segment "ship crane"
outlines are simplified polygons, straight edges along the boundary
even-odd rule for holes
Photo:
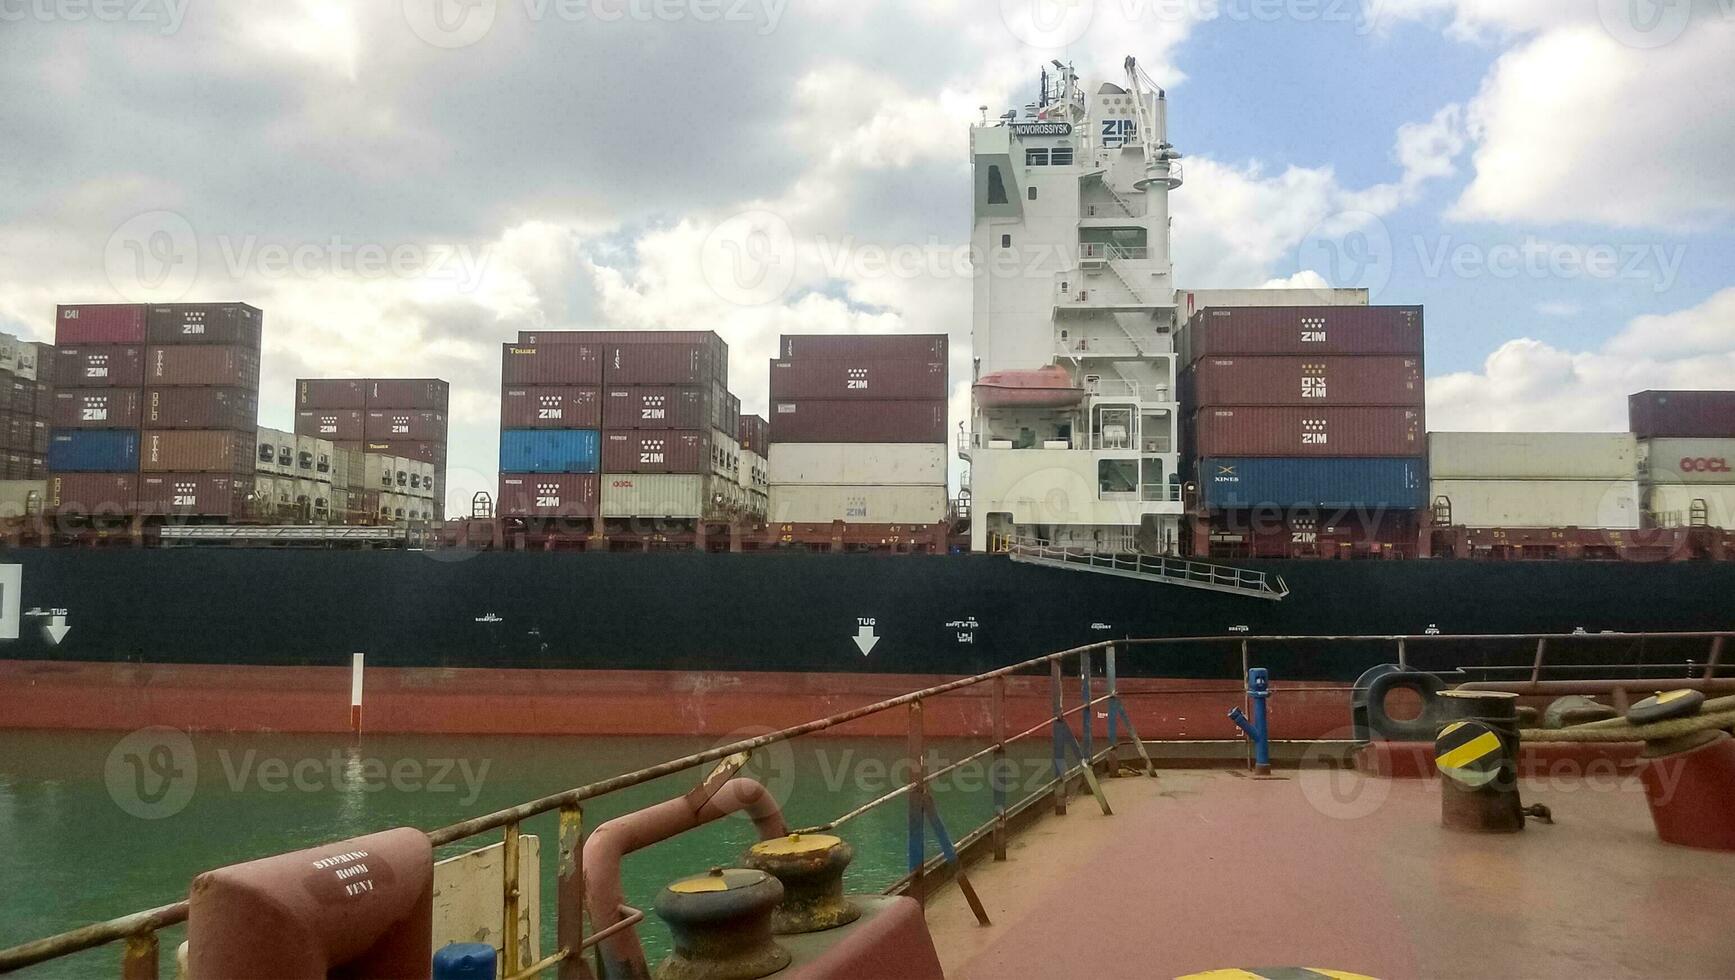
[[[1166,139],[1166,93],[1138,65],[1135,58],[1129,55],[1124,62],[1129,90],[1133,97],[1139,140],[1145,156],[1145,176],[1134,182],[1135,189],[1144,190],[1154,183],[1161,183],[1171,190],[1181,185],[1180,155]],[[1147,100],[1147,91],[1154,93],[1154,98]]]

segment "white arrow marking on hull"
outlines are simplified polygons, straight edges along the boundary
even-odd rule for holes
[[[56,645],[60,644],[70,630],[70,626],[66,624],[64,616],[56,615],[51,617],[48,624],[44,626],[44,631],[47,635],[51,644]]]
[[[864,656],[868,655],[877,643],[879,638],[875,635],[873,627],[864,625],[857,628],[858,632],[852,639]]]

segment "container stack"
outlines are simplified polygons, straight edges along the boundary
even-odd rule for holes
[[[740,454],[736,481],[742,490],[745,511],[749,517],[761,521],[767,518],[769,511],[769,486],[768,463],[770,428],[768,421],[762,417],[742,415],[738,428]]]
[[[1411,538],[1426,490],[1422,308],[1418,307],[1208,307],[1193,315],[1181,337],[1184,430],[1198,488],[1194,553],[1286,557],[1333,552],[1341,547],[1384,554]]]
[[[1628,433],[1516,433],[1436,432],[1429,435],[1430,500],[1436,524],[1474,528],[1546,528],[1633,529],[1640,526],[1638,442]]]
[[[770,362],[771,417],[768,462],[770,520],[778,523],[931,524],[944,520],[947,507],[947,337],[931,335],[784,335],[780,340],[780,357]]]
[[[156,517],[237,519],[250,516],[256,444],[262,314],[258,309],[244,303],[151,305],[146,312],[146,353],[139,456],[138,513]]]
[[[56,319],[52,424],[47,458],[48,480],[47,506],[69,514],[120,516],[134,513],[138,499],[140,434],[144,399],[147,306],[140,304],[83,304],[57,306]]]
[[[1735,391],[1645,391],[1629,396],[1629,426],[1637,442],[1645,514],[1655,527],[1704,526],[1735,529]]]
[[[52,406],[52,346],[20,340],[10,334],[0,333],[0,480],[46,480],[46,457],[49,443]]]
[[[347,523],[375,523],[385,514],[392,520],[443,520],[448,441],[449,383],[439,379],[299,379],[296,384],[295,435],[332,442],[334,471],[341,466],[349,481],[343,503]],[[375,470],[394,473],[391,487],[366,481],[364,455],[388,456],[394,462],[377,464]],[[394,478],[399,472],[405,476],[400,486]]]

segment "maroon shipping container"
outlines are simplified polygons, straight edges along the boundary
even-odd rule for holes
[[[64,428],[139,428],[142,416],[143,392],[133,388],[62,390],[55,393],[52,417],[54,426]]]
[[[1202,358],[1193,366],[1189,380],[1192,404],[1198,407],[1250,405],[1387,405],[1422,406],[1426,392],[1420,357],[1365,356],[1244,356]]]
[[[296,383],[296,408],[301,409],[366,409],[366,390],[364,381],[357,379],[299,379]]]
[[[1349,355],[1379,354],[1421,356],[1423,349],[1423,315],[1421,306],[1321,306],[1313,307],[1254,307],[1208,308],[1196,313],[1187,325],[1183,345],[1185,362],[1192,363],[1203,357],[1257,354]]]
[[[55,361],[55,387],[60,388],[107,387],[142,387],[145,373],[145,348],[140,346],[93,346],[89,347],[68,347],[59,349]]]
[[[250,515],[254,480],[252,474],[216,474],[199,472],[171,473],[142,475],[138,482],[137,512],[145,515],[195,517],[244,517]]]
[[[770,439],[770,425],[764,418],[757,416],[742,416],[739,420],[737,429],[740,448],[746,452],[752,452],[761,456],[767,456]]]
[[[9,381],[0,375],[0,411],[11,412],[27,415],[34,404],[35,396],[35,383],[30,381],[14,379]]]
[[[720,380],[727,384],[728,346],[715,331],[669,331],[649,330],[639,331],[593,330],[589,331],[526,331],[518,333],[518,343],[523,344],[585,343],[600,348],[607,345],[626,344],[688,344],[699,345],[707,349],[709,357],[719,366]]]
[[[601,468],[607,473],[710,473],[713,438],[709,432],[641,429],[629,431],[605,431],[602,435]]]
[[[141,304],[79,304],[57,306],[55,346],[97,344],[143,344],[146,339],[146,306]]]
[[[1735,438],[1735,390],[1649,390],[1629,395],[1629,421],[1631,431],[1640,438]]]
[[[726,360],[718,357],[713,346],[707,343],[615,343],[602,346],[603,379],[610,385],[707,385],[714,382],[726,384]]]
[[[256,308],[244,303],[206,303],[202,304],[178,304],[150,306],[146,314],[146,338],[150,344],[166,344],[238,345],[256,350],[261,346],[262,312]]]
[[[1202,408],[1193,419],[1198,456],[1297,456],[1301,457],[1416,456],[1425,454],[1425,431],[1422,409],[1402,407],[1236,407]]]
[[[138,475],[129,473],[60,473],[49,476],[46,506],[66,512],[121,515],[131,512],[137,499]]]
[[[364,411],[357,409],[326,409],[322,410],[301,410],[296,413],[295,434],[336,441],[361,441],[364,437]]]
[[[601,401],[599,388],[591,386],[509,386],[502,390],[501,429],[540,428],[598,428],[601,424]]]
[[[39,381],[35,392],[33,414],[37,418],[49,418],[53,414],[55,402],[55,390],[51,381]],[[53,375],[47,375],[49,379]]]
[[[49,421],[43,419],[31,419],[31,440],[28,448],[32,453],[45,456],[49,448],[52,431]]]
[[[153,387],[146,389],[141,427],[148,429],[217,429],[247,432],[257,429],[258,397],[256,391],[240,388]]]
[[[10,414],[0,418],[0,451],[24,453],[30,450],[32,419]],[[20,461],[21,467],[23,462],[21,456]]]
[[[1206,535],[1211,558],[1335,558],[1353,555],[1381,556],[1411,552],[1415,546],[1419,513],[1410,511],[1387,511],[1378,509],[1328,508],[1292,509],[1264,508],[1213,513]]]
[[[141,434],[140,471],[147,473],[208,472],[215,473],[251,473],[254,469],[255,436],[251,433],[209,430],[176,430],[172,431],[146,431]]]
[[[700,429],[717,427],[726,414],[725,392],[718,386],[667,386],[647,385],[611,386],[602,389],[601,425],[606,429]]]
[[[562,343],[539,345],[509,344],[503,344],[502,385],[552,384],[595,385],[602,381],[601,347],[588,344]]]
[[[562,474],[507,474],[501,476],[497,514],[506,517],[556,517],[589,518],[597,514],[600,491],[600,479],[598,475]]]
[[[947,398],[947,367],[944,361],[893,360],[863,358],[774,360],[770,362],[770,397],[775,400],[813,399],[919,399],[942,400]]]
[[[947,361],[948,340],[945,334],[841,334],[795,335],[784,334],[780,336],[779,355],[780,359],[830,359],[869,358],[893,360]]]
[[[770,442],[821,443],[943,443],[947,440],[947,403],[943,401],[802,400],[798,401],[774,401],[772,405]]]
[[[447,431],[446,415],[442,412],[429,410],[370,410],[365,413],[364,439],[381,440],[441,441],[445,439]]]
[[[241,387],[257,391],[259,384],[259,352],[235,346],[207,345],[186,345],[182,346],[152,346],[147,350],[145,380],[148,385],[175,385]]]
[[[7,452],[0,464],[0,471],[5,474],[4,479],[21,480],[28,478],[29,466],[29,459],[26,453],[18,452]]]
[[[445,413],[449,405],[449,384],[445,380],[424,378],[420,379],[367,379],[363,382],[368,408],[434,410]]]
[[[380,453],[424,461],[438,466],[446,463],[446,443],[442,441],[417,441],[391,440],[385,441],[365,440],[356,444],[344,448],[357,448],[370,453]]]
[[[27,472],[24,479],[39,480],[47,478],[46,458],[41,455],[32,455],[29,459]]]

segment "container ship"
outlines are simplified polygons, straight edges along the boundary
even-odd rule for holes
[[[1425,417],[1424,308],[1369,305],[1365,290],[1188,289],[1172,280],[1168,197],[1183,185],[1181,154],[1166,139],[1166,97],[1129,58],[1124,79],[1086,90],[1069,66],[1043,73],[1037,101],[969,128],[976,272],[968,379],[954,378],[946,335],[784,335],[766,370],[767,416],[743,415],[724,339],[712,331],[557,330],[522,333],[501,345],[499,484],[463,514],[445,514],[449,384],[434,378],[301,378],[283,429],[258,425],[262,311],[245,303],[59,306],[53,346],[0,337],[0,506],[7,508],[0,631],[0,726],[344,731],[364,718],[372,731],[712,733],[814,717],[873,698],[1091,641],[1126,636],[1477,634],[1728,629],[1735,561],[1735,392],[1637,392],[1628,433],[1429,433]],[[1122,664],[1127,684],[1198,690],[1173,701],[1155,737],[1229,734],[1221,709],[1240,700],[1237,657],[1178,646]],[[1262,655],[1278,682],[1319,688],[1272,721],[1280,737],[1318,737],[1342,723],[1345,685],[1374,661],[1318,643]],[[1612,656],[1662,669],[1694,669],[1693,653],[1639,640]],[[1493,643],[1439,647],[1440,667],[1504,665],[1511,652]],[[962,698],[933,734],[981,732],[988,715]],[[949,429],[947,395],[968,380],[970,417]],[[947,491],[954,454],[969,466],[957,494]],[[1045,678],[1009,693],[1046,700]]]

